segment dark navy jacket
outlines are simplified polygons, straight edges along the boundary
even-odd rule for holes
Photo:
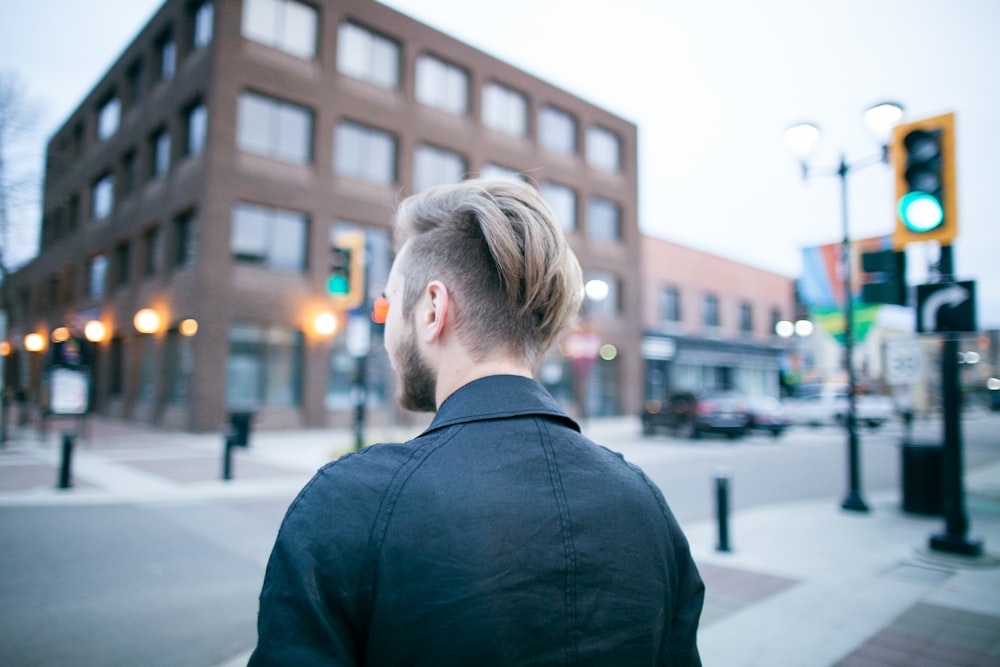
[[[695,638],[705,592],[686,540],[660,492],[640,470],[586,438],[539,383],[517,376],[492,376],[465,385],[444,402],[427,431],[408,443],[375,445],[324,466],[289,507],[268,565],[260,600],[257,645],[250,666],[373,665],[464,665],[700,665]]]

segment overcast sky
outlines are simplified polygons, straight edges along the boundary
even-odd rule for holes
[[[839,179],[820,175],[805,182],[783,142],[783,129],[802,119],[818,123],[824,133],[814,161],[818,170],[835,167],[842,152],[850,163],[880,151],[864,125],[863,110],[884,99],[903,103],[909,120],[956,112],[960,234],[954,250],[959,277],[977,281],[980,328],[1000,326],[1000,213],[994,201],[1000,182],[1000,39],[1000,2],[993,0],[618,0],[614,3],[579,0],[506,0],[502,2],[439,0],[383,0],[388,5],[637,123],[640,132],[640,226],[645,233],[792,276],[801,273],[801,247],[839,241],[842,235]],[[59,126],[161,4],[159,0],[0,0],[0,69],[18,72],[42,107],[35,160],[39,171],[45,138]],[[890,234],[894,224],[892,171],[877,164],[848,175],[850,232],[854,238]],[[921,281],[933,249],[910,246],[910,280]]]

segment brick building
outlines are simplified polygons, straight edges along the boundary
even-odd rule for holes
[[[642,348],[646,366],[646,398],[662,396],[665,392],[683,390],[733,390],[753,396],[780,396],[779,373],[788,344],[775,335],[775,323],[795,318],[795,284],[791,278],[659,239],[644,236],[641,250],[647,290],[642,314],[645,331]]]
[[[46,352],[26,352],[22,339],[31,332],[50,342],[93,322],[104,324],[103,336],[96,329],[91,408],[109,416],[193,430],[217,430],[230,409],[253,409],[262,428],[317,426],[348,422],[356,362],[345,341],[347,313],[337,312],[325,289],[333,237],[344,230],[361,230],[365,239],[368,300],[380,293],[389,268],[391,214],[398,199],[429,186],[482,174],[528,179],[551,202],[588,276],[609,284],[608,298],[590,305],[589,324],[621,354],[599,362],[590,413],[634,412],[641,400],[639,244],[637,217],[636,129],[633,124],[371,0],[167,0],[47,144],[40,255],[7,281],[12,354],[5,380],[38,400]],[[376,418],[393,418],[390,375],[377,333],[367,360],[368,404]],[[557,397],[571,399],[572,364],[555,352],[541,374]],[[334,315],[339,328],[331,335],[314,323],[320,315]],[[156,314],[140,334],[132,320],[145,308]]]

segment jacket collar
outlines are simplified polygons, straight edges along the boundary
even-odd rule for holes
[[[444,401],[425,433],[457,424],[493,419],[532,415],[543,415],[553,417],[579,432],[580,426],[567,415],[551,395],[536,380],[514,375],[496,375],[477,379],[461,387]]]

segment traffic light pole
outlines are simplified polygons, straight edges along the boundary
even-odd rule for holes
[[[841,185],[841,200],[843,233],[842,252],[844,287],[844,363],[848,380],[848,409],[845,421],[848,450],[848,492],[841,506],[845,510],[861,512],[868,512],[869,508],[861,496],[859,444],[857,430],[856,379],[853,361],[853,324],[852,273],[850,247],[847,184],[847,178],[850,168],[842,154],[837,172]]]
[[[967,538],[969,523],[965,505],[961,419],[961,401],[958,366],[959,342],[955,333],[946,333],[942,351],[943,416],[944,420],[941,491],[942,495],[942,506],[945,522],[945,533],[930,537],[929,545],[931,550],[976,557],[982,555],[982,542]],[[940,263],[941,280],[948,281],[954,280],[954,263],[951,245],[942,245]]]

